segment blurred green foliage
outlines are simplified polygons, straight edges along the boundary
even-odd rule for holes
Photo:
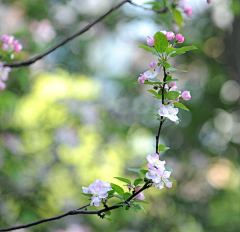
[[[29,68],[17,68],[11,72],[6,90],[0,93],[0,131],[1,135],[0,152],[0,228],[25,223],[44,218],[54,216],[88,203],[82,193],[82,186],[87,186],[97,178],[118,184],[122,183],[113,176],[122,176],[133,180],[139,177],[131,172],[127,168],[146,168],[146,155],[154,152],[155,137],[158,127],[158,121],[149,113],[156,113],[159,103],[146,91],[146,87],[133,84],[154,58],[137,46],[145,43],[146,34],[152,36],[158,30],[171,30],[172,18],[170,14],[156,15],[127,4],[93,27],[90,31],[68,43]],[[239,1],[232,1],[225,10],[235,15],[234,22],[229,21],[229,26],[223,28],[217,11],[221,4],[214,0],[208,9],[201,0],[202,11],[196,4],[194,19],[188,19],[183,15],[185,25],[180,31],[185,37],[185,45],[196,45],[198,50],[187,53],[175,59],[171,65],[178,69],[184,69],[189,72],[177,74],[172,78],[180,78],[179,90],[191,90],[192,99],[185,104],[191,112],[180,111],[181,123],[177,126],[171,122],[164,125],[161,136],[161,143],[171,148],[161,153],[168,166],[174,170],[172,176],[177,180],[171,189],[159,190],[153,187],[145,192],[146,199],[152,205],[143,205],[147,213],[120,209],[112,211],[113,224],[96,216],[73,216],[29,228],[23,231],[66,231],[70,232],[89,231],[208,232],[239,232],[240,198],[239,146],[240,142],[239,81],[239,43],[233,43],[239,36]],[[42,1],[38,0],[30,1],[7,0],[0,3],[0,8],[6,10],[0,23],[0,34],[15,34],[24,45],[24,51],[15,59],[24,60],[30,55],[40,52],[81,28],[113,5],[115,1]],[[33,20],[49,19],[56,37],[44,38],[48,33],[36,25],[30,30]],[[224,14],[224,23],[229,19]]]

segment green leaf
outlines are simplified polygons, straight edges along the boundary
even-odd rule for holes
[[[185,70],[178,70],[174,68],[170,67],[169,70],[169,71],[174,72],[188,72]]]
[[[187,111],[189,111],[189,109],[183,104],[178,102],[173,104],[175,105],[175,106],[179,108],[183,109]]]
[[[144,180],[140,179],[136,179],[134,182],[135,187],[136,186]]]
[[[182,27],[183,19],[181,14],[178,10],[174,9],[173,10],[173,16],[175,20],[178,24],[180,28]]]
[[[110,216],[111,215],[111,211],[107,211],[103,213],[106,213],[104,214]]]
[[[165,68],[170,68],[171,67],[169,63],[161,59],[158,59],[162,66],[167,67]]]
[[[132,208],[134,211],[138,213],[142,208],[140,205],[131,205],[130,208]]]
[[[179,79],[173,79],[165,81],[165,83],[174,82],[175,81],[179,81]]]
[[[140,169],[140,172],[145,175],[146,175],[147,171],[148,173],[149,171],[144,169]]]
[[[161,100],[162,98],[162,90],[163,89],[159,90],[158,95]],[[168,94],[168,93],[165,89],[164,91],[164,99],[166,99]]]
[[[111,190],[107,192],[109,195],[110,195],[114,194],[115,190]]]
[[[178,91],[169,91],[167,97],[169,100],[177,100],[180,94]]]
[[[165,147],[165,150],[171,149],[169,147]]]
[[[168,179],[174,182],[178,180],[172,179],[174,178],[170,178]]]
[[[155,91],[151,89],[152,90],[146,90],[156,96],[157,98],[161,98],[160,97]]]
[[[118,198],[124,200],[124,197],[120,195],[114,194],[113,196]]]
[[[173,52],[176,52],[176,48],[170,47],[169,46],[166,50],[167,55],[168,55]]]
[[[164,151],[165,150],[165,146],[161,144],[158,146],[158,150],[160,151]]]
[[[113,220],[110,218],[104,218],[106,219],[112,223],[113,223]]]
[[[153,1],[149,1],[151,2],[142,3],[145,4],[153,4],[153,5],[157,3]]]
[[[123,205],[123,206],[128,204],[124,203],[126,202],[119,202],[115,205]]]
[[[184,52],[197,49],[197,47],[193,46],[184,46],[186,47],[182,47],[178,49],[177,48],[177,52]]]
[[[80,193],[83,195],[88,197],[92,197],[93,195],[94,194],[90,194]]]
[[[115,184],[112,183],[110,184],[111,186],[118,194],[123,195],[124,191],[121,187]]]
[[[180,55],[185,54],[185,52],[177,51],[176,52],[170,55],[170,57],[174,57]]]
[[[146,213],[145,209],[140,205],[138,205],[136,206],[140,206],[142,210]]]
[[[167,81],[172,79],[172,76],[171,75],[167,75],[166,80]]]
[[[147,85],[146,84],[152,85],[155,84],[155,83],[148,81],[145,81],[143,84]],[[133,83],[136,84],[143,85],[141,84],[136,81],[136,82]]]
[[[130,185],[131,185],[131,181],[129,179],[118,177],[114,177],[114,178],[126,183]]]
[[[154,53],[157,52],[153,49],[145,45],[140,45],[139,48],[141,48],[150,52]]]
[[[150,203],[144,200],[135,199],[133,202],[138,202],[146,204],[149,204],[150,206]]]
[[[170,172],[174,171],[170,168],[168,167],[167,167],[165,167],[166,170]]]
[[[142,174],[140,170],[141,169],[138,169],[128,168],[128,170],[141,174]]]
[[[169,44],[167,38],[166,40],[166,36],[163,33],[159,32],[157,32],[154,36],[155,41],[154,46],[157,51],[161,53],[164,53],[168,47]]]
[[[127,200],[130,196],[131,198],[131,193],[125,192],[123,195],[124,199]]]

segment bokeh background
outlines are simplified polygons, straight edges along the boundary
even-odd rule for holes
[[[147,87],[133,84],[141,74],[148,69],[150,61],[157,61],[150,53],[138,48],[139,44],[146,44],[146,37],[154,35],[157,30],[173,30],[186,36],[184,45],[196,45],[198,49],[172,59],[172,66],[179,69],[187,69],[187,73],[174,74],[174,78],[179,78],[178,90],[191,90],[192,99],[185,103],[191,112],[180,111],[181,122],[177,126],[173,123],[164,123],[160,142],[171,149],[161,153],[161,159],[167,161],[167,166],[173,169],[172,177],[177,180],[171,189],[159,190],[153,187],[144,193],[151,206],[143,205],[147,213],[121,209],[112,211],[113,224],[96,216],[76,215],[26,229],[19,230],[25,232],[89,232],[94,231],[143,232],[240,232],[240,176],[239,161],[240,139],[240,39],[240,0],[213,0],[209,6],[205,0],[188,1],[194,8],[194,18],[188,18],[183,14],[185,26],[180,30],[173,22],[171,14],[160,15],[126,4],[85,33],[31,66],[13,69],[10,75],[6,90],[0,92],[0,135],[0,227],[7,227],[57,215],[87,204],[87,198],[82,195],[82,186],[87,186],[98,178],[103,180],[121,184],[114,176],[136,179],[138,174],[130,173],[127,168],[146,168],[146,155],[154,152],[155,137],[159,123],[152,114],[158,110],[159,102],[146,91]],[[23,44],[24,50],[17,55],[15,60],[24,60],[31,56],[42,52],[54,44],[83,27],[119,1],[111,0],[0,0],[0,34],[13,34]],[[141,5],[146,1],[134,0]]]

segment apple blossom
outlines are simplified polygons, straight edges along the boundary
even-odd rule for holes
[[[147,45],[152,46],[154,45],[155,41],[155,39],[149,36],[147,38]]]
[[[180,97],[184,100],[187,101],[191,99],[190,91],[184,91],[181,95]]]
[[[108,195],[108,193],[106,193],[112,189],[109,183],[98,179],[94,181],[94,183],[89,185],[89,187],[82,187],[84,193],[89,194],[93,194],[92,198],[91,196],[91,201],[90,205],[92,206],[93,204],[98,207],[100,204],[103,198],[106,198]]]
[[[174,107],[173,103],[171,103],[167,105],[161,104],[160,106],[160,110],[158,112],[159,115],[170,119],[170,120],[174,122],[178,121],[179,118],[177,116],[178,110],[179,112],[178,108],[174,108]]]
[[[160,189],[164,188],[164,182],[166,186],[166,187],[171,188],[172,186],[172,184],[173,182],[169,180],[171,173],[171,172],[164,170],[163,173],[162,171],[158,177],[159,178],[157,182],[154,182],[155,188],[156,186],[159,190]]]
[[[164,168],[165,161],[160,161],[159,159],[159,155],[156,153],[152,154],[154,155],[150,155],[150,154],[146,156],[147,161],[149,162],[148,164],[148,168],[150,169],[154,168],[156,169],[161,168],[159,169]]]
[[[148,79],[152,79],[157,77],[157,76],[162,70],[162,65],[161,65],[158,67],[154,65],[155,68],[153,68],[145,72],[144,71],[144,76]],[[152,63],[151,61],[150,68]]]
[[[151,61],[150,66],[152,69],[156,69],[158,67],[158,63],[156,62],[152,62]]]
[[[193,13],[194,13],[193,10],[192,6],[188,4],[186,4],[183,9],[184,9],[184,10],[188,17],[192,17]]]
[[[182,34],[177,34],[176,37],[176,43],[183,43],[184,41],[184,36],[183,38]]]
[[[211,0],[207,0],[207,3],[210,4],[211,2]]]
[[[172,82],[167,83],[168,87],[172,88],[173,87],[176,85],[176,81]]]
[[[14,40],[14,36],[8,35],[3,35],[1,39],[2,41],[2,42],[1,46],[2,50],[10,52],[10,53],[15,52],[17,53],[22,50],[22,45],[17,41],[19,40]]]
[[[143,84],[147,78],[146,77],[145,75],[141,74],[140,75],[139,79],[138,77],[138,82],[139,84]]]
[[[141,192],[135,196],[135,198],[141,200],[145,200],[145,197],[143,193]],[[132,181],[130,186],[128,183],[127,188],[129,189],[129,193],[130,192],[134,185]],[[141,188],[140,186],[136,186],[135,192],[139,191]]]
[[[171,31],[169,32],[167,32],[166,35],[167,40],[171,40],[175,38],[175,34]]]

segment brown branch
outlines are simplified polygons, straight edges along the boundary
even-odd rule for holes
[[[159,140],[160,135],[162,126],[163,124],[163,116],[161,116],[161,119],[159,127],[158,134],[156,136],[156,153],[159,154],[158,148]],[[163,68],[164,72],[164,77],[163,81],[164,85],[163,83],[162,94],[162,104],[164,104],[164,90],[166,83],[165,83],[167,76],[166,69],[165,67]]]
[[[138,5],[134,3],[130,0],[122,0],[122,1],[113,7],[105,13],[91,23],[90,23],[80,30],[72,35],[66,38],[62,41],[57,44],[45,52],[36,56],[33,57],[26,61],[20,62],[5,63],[4,66],[9,66],[7,67],[15,68],[24,66],[28,66],[43,58],[44,57],[54,51],[58,48],[62,46],[76,37],[84,33],[90,29],[90,28],[103,19],[111,13],[127,2],[135,6],[140,7],[146,10],[151,10],[159,14],[168,12],[168,8],[164,8],[163,10],[155,10]]]
[[[94,214],[98,215],[102,218],[104,218],[104,216],[102,214],[102,213],[115,209],[122,207],[122,205],[115,205],[110,207],[106,207],[103,209],[96,211],[91,211],[87,210],[87,207],[91,204],[88,204],[78,209],[70,211],[66,213],[56,216],[44,219],[39,220],[37,221],[22,225],[16,226],[0,229],[0,232],[5,231],[17,230],[18,229],[26,228],[40,224],[50,221],[56,220],[70,215],[87,214]],[[145,185],[138,191],[132,194],[133,195],[126,200],[125,199],[124,203],[128,204],[135,196],[144,190],[150,187],[150,185],[149,183],[145,183]],[[85,211],[80,209],[84,209],[85,207]]]

